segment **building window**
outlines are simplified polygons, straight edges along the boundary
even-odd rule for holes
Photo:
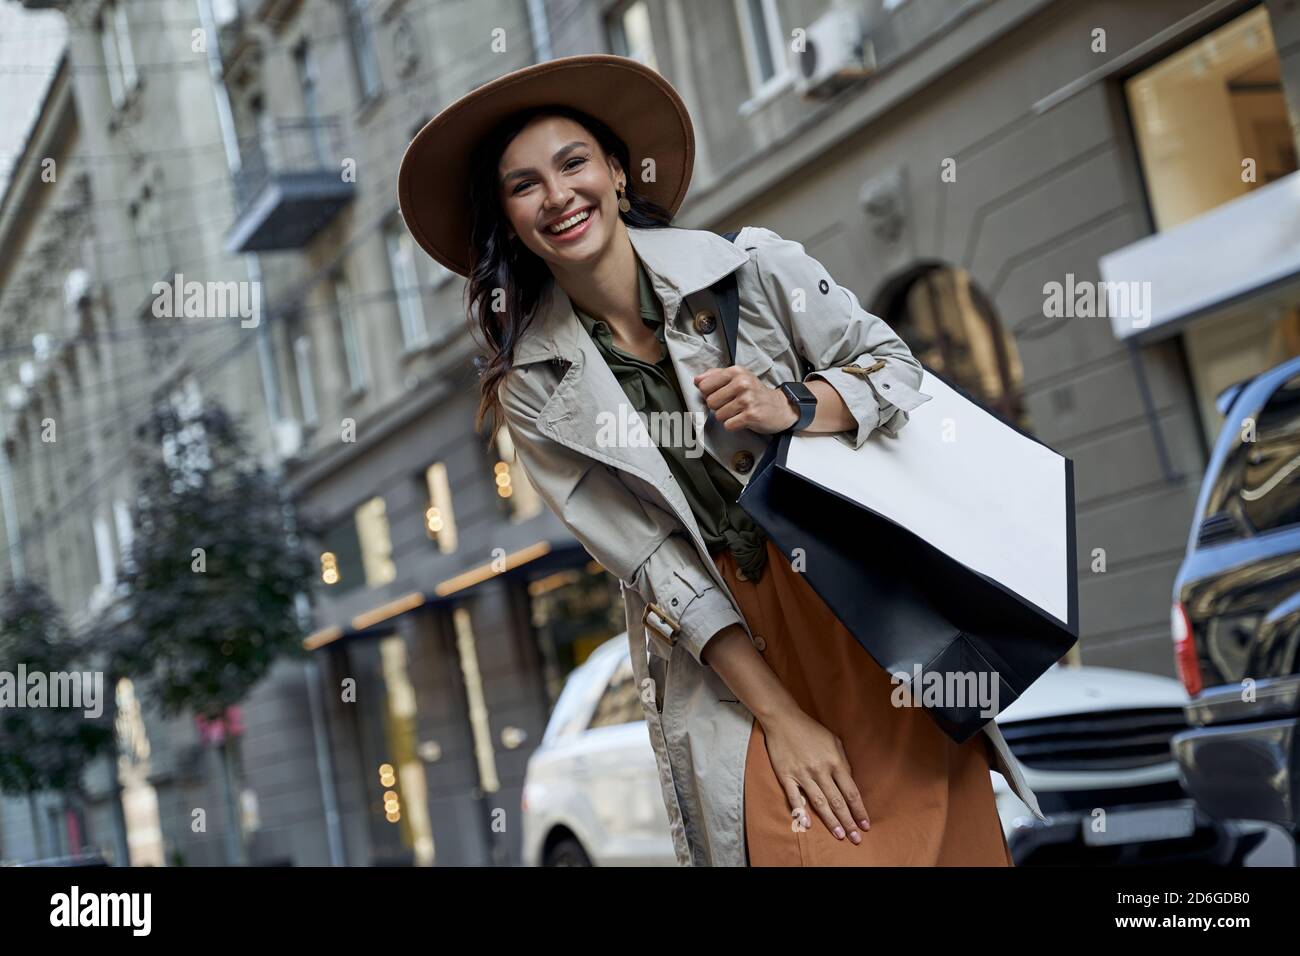
[[[653,38],[647,4],[642,0],[635,0],[621,5],[607,15],[606,27],[610,48],[613,53],[634,59],[658,71],[653,44]]]
[[[877,296],[871,311],[882,318],[907,344],[920,363],[950,379],[1009,422],[1028,432],[1031,427],[1022,401],[1023,371],[1015,341],[1000,321],[991,302],[965,270],[936,263],[922,263],[888,281]],[[1036,328],[1024,334],[1040,334]]]
[[[307,42],[303,40],[294,51],[294,55],[305,122],[297,127],[299,132],[305,125],[307,137],[299,142],[293,126],[288,127],[287,131],[296,141],[286,145],[285,153],[308,149],[313,151],[316,166],[326,166],[328,162],[328,152],[324,138],[324,126],[321,121],[319,71],[314,51]],[[269,125],[269,133],[264,129],[259,131],[268,159],[278,164],[281,147],[274,122],[270,117],[269,111],[262,111]],[[284,157],[289,161],[302,162],[303,156]]]
[[[331,287],[349,385],[354,392],[363,390],[367,384],[364,354],[354,311],[354,305],[349,284],[343,274],[336,274],[332,280]]]
[[[294,339],[293,348],[295,370],[303,423],[308,426],[315,426],[318,421],[318,414],[313,371],[312,343],[309,335],[301,334]]]
[[[448,553],[455,551],[457,546],[457,534],[452,502],[450,485],[445,464],[440,462],[431,465],[426,469],[425,478],[428,496],[428,504],[425,515],[426,532],[438,545],[441,552]]]
[[[792,72],[784,45],[784,37],[775,0],[736,0],[738,18],[740,23],[744,52],[753,94],[759,95],[784,82]]]
[[[349,40],[362,98],[367,100],[379,91],[380,77],[371,9],[371,0],[346,0]]]
[[[398,310],[404,347],[408,349],[415,349],[428,343],[428,334],[423,306],[422,291],[417,273],[415,245],[413,237],[400,221],[391,221],[386,230],[386,240],[391,278]]]
[[[130,553],[134,538],[134,530],[132,518],[129,507],[123,499],[118,499],[113,502],[113,515],[120,555],[125,559]]]
[[[118,0],[105,4],[101,11],[99,29],[111,99],[115,108],[120,108],[138,84],[138,74],[136,69],[124,3]]]
[[[362,585],[364,578],[361,546],[355,515],[350,515],[345,520],[341,520],[326,529],[321,544],[319,559],[319,572],[322,583],[331,588],[336,588],[340,591],[347,591]]]
[[[377,496],[360,505],[354,512],[365,581],[368,586],[375,587],[391,582],[396,577],[395,566],[391,558],[392,547],[385,501],[381,496]]]
[[[1261,5],[1126,81],[1125,91],[1133,121],[1150,204],[1157,230],[1166,230],[1297,170],[1296,150],[1281,81],[1279,60],[1266,8]]]
[[[499,499],[503,502],[512,521],[517,523],[527,520],[541,513],[543,503],[518,461],[508,429],[503,427],[497,430],[496,441],[499,457],[493,466],[493,478]]]
[[[96,514],[92,520],[93,538],[97,562],[99,584],[103,592],[110,592],[117,586],[117,570],[111,530],[108,522],[103,515]]]

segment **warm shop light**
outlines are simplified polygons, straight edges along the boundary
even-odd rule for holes
[[[548,554],[552,548],[548,541],[541,541],[507,555],[504,559],[504,567],[499,571],[489,562],[445,580],[435,587],[435,592],[439,597],[443,597],[487,580],[503,572]]]

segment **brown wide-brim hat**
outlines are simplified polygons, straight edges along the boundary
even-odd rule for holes
[[[472,266],[471,232],[473,213],[470,189],[474,152],[487,134],[512,113],[537,106],[563,105],[579,109],[607,124],[626,143],[629,153],[628,177],[635,177],[634,190],[675,214],[687,192],[694,160],[694,132],[688,112],[678,93],[657,71],[630,58],[605,53],[557,58],[506,74],[462,96],[423,126],[406,149],[398,174],[399,203],[407,229],[432,258],[462,276],[468,276]],[[646,158],[654,160],[654,180],[646,183],[637,174]]]

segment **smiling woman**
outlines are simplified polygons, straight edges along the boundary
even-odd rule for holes
[[[403,160],[398,182],[406,225],[429,254],[468,276],[471,311],[490,352],[480,378],[479,425],[489,411],[504,420],[520,462],[542,500],[598,563],[621,581],[635,689],[646,720],[677,859],[682,865],[1006,865],[1009,861],[988,775],[993,754],[983,734],[954,744],[922,710],[891,706],[891,682],[737,501],[773,434],[793,429],[831,434],[859,446],[877,428],[892,436],[928,396],[918,391],[923,370],[902,341],[796,243],[754,226],[729,237],[670,225],[689,185],[695,140],[681,99],[656,71],[627,58],[593,54],[550,61],[508,74],[461,98],[421,130]],[[653,422],[682,422],[654,443],[608,427],[608,419],[629,409]],[[745,335],[728,341],[720,307],[723,281],[734,279]]]

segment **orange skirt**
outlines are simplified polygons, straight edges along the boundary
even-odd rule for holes
[[[760,653],[803,710],[841,739],[871,822],[859,845],[835,837],[809,805],[810,829],[795,826],[786,796],[769,761],[762,725],[754,719],[744,772],[744,825],[750,866],[1014,866],[1000,823],[990,777],[994,756],[991,743],[982,731],[960,745],[953,742],[921,708],[893,706],[891,678],[862,647],[769,538],[766,565],[758,582],[740,579],[734,555],[723,549],[714,558],[739,603]]]

